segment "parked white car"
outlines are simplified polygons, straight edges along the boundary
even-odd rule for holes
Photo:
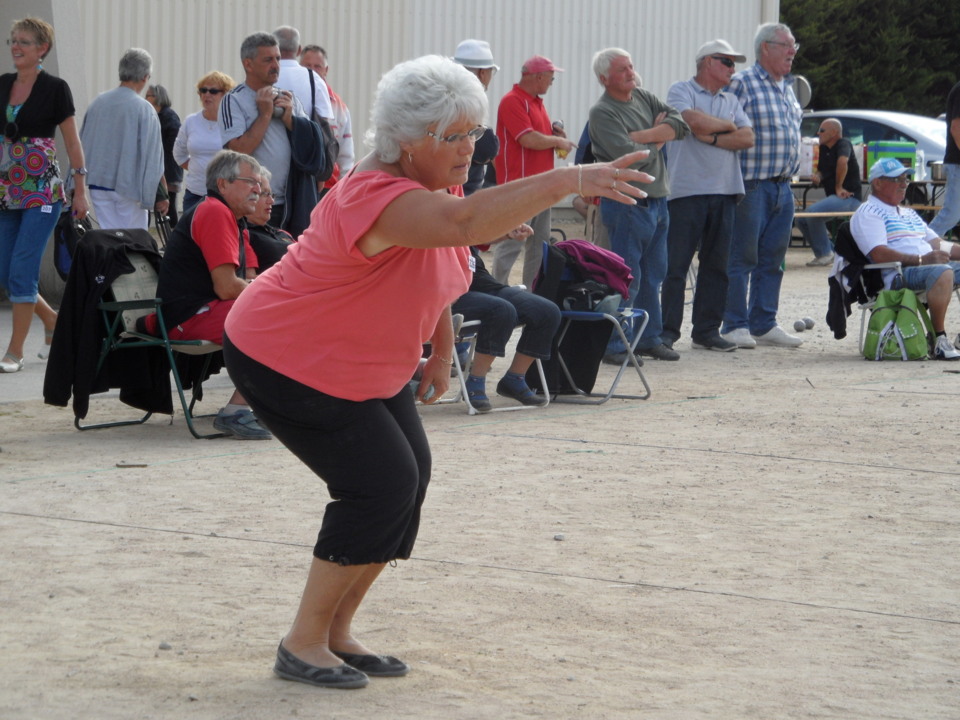
[[[840,120],[843,125],[843,135],[855,144],[863,144],[878,141],[914,142],[922,153],[925,162],[942,161],[945,154],[946,144],[946,124],[944,120],[923,116],[891,111],[846,109],[814,111],[804,114],[800,133],[804,137],[816,137],[819,125],[823,118],[834,117]]]

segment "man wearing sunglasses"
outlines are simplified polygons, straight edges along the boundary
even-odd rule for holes
[[[745,198],[738,204],[728,266],[729,284],[723,331],[725,338],[741,348],[753,348],[759,345],[794,348],[803,344],[801,339],[786,332],[776,323],[784,262],[793,226],[794,200],[790,184],[793,175],[799,172],[800,129],[802,110],[796,98],[790,73],[793,60],[799,48],[789,27],[783,24],[767,23],[759,27],[754,39],[756,64],[732,77],[729,90],[737,96],[752,124],[755,136],[754,146],[739,153],[745,188]]]
[[[735,64],[746,60],[744,55],[734,50],[726,40],[718,39],[703,44],[696,53],[696,75],[691,79],[674,83],[668,90],[666,103],[678,110],[691,129],[691,135],[668,145],[667,164],[671,182],[669,206],[670,221],[667,246],[667,273],[662,288],[663,340],[672,346],[680,338],[687,276],[694,254],[698,252],[698,273],[692,308],[692,348],[725,352],[736,351],[737,344],[720,336],[728,288],[727,265],[737,202],[743,197],[744,189],[738,152],[753,146],[754,140],[752,125],[736,97],[724,90],[735,72]]]
[[[960,354],[946,336],[945,319],[955,284],[960,284],[960,245],[944,240],[911,209],[902,205],[912,170],[894,158],[881,158],[874,163],[869,172],[871,195],[857,210],[851,221],[850,230],[859,249],[873,263],[901,262],[904,286],[914,291],[925,292],[931,323],[936,334],[934,358],[940,360],[959,360]],[[886,269],[883,273],[885,287],[889,288],[897,274],[896,269]]]
[[[812,184],[822,186],[827,197],[806,208],[808,213],[855,212],[862,200],[861,190],[860,169],[851,141],[843,137],[842,123],[836,118],[827,118],[822,121],[818,130],[819,148],[818,168],[812,179]],[[833,264],[834,254],[824,218],[797,218],[797,226],[814,252],[815,258],[808,262],[807,266],[828,266]]]

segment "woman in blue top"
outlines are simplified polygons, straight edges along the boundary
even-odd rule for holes
[[[3,136],[0,145],[0,285],[6,290],[13,307],[13,330],[6,352],[0,360],[0,372],[17,372],[23,368],[24,345],[34,312],[42,319],[49,344],[57,314],[38,294],[40,266],[45,247],[58,219],[65,197],[56,156],[55,131],[60,127],[76,181],[72,209],[74,217],[86,217],[88,204],[83,153],[77,130],[72,95],[66,82],[43,71],[41,64],[53,45],[53,27],[39,18],[27,18],[13,23],[8,43],[16,72],[0,76],[0,127]]]

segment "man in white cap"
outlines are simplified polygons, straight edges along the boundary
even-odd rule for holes
[[[688,80],[675,82],[668,90],[666,103],[678,111],[692,130],[688,137],[668,144],[667,164],[671,182],[668,205],[670,218],[667,245],[667,272],[661,291],[663,326],[662,339],[672,346],[680,337],[684,311],[684,296],[688,273],[694,253],[698,252],[698,273],[692,308],[692,348],[727,352],[736,350],[736,344],[720,336],[728,285],[727,265],[733,230],[736,204],[745,192],[737,151],[753,146],[754,139],[752,125],[735,95],[724,91],[735,71],[735,64],[747,59],[722,38],[702,44],[696,55],[696,75]]]
[[[895,158],[880,158],[870,169],[871,196],[858,208],[851,221],[850,230],[860,251],[873,263],[901,262],[904,286],[918,292],[926,291],[931,323],[936,334],[934,358],[940,360],[958,360],[960,354],[950,342],[945,333],[945,317],[955,284],[960,283],[960,246],[942,239],[912,209],[902,206],[911,171]],[[885,286],[889,288],[896,274],[895,269],[883,270]]]
[[[479,79],[485,90],[489,89],[489,83],[499,68],[493,61],[492,53],[488,42],[475,39],[466,39],[457,46],[453,60],[468,69]],[[492,182],[485,182],[488,168],[499,153],[500,143],[493,129],[488,127],[482,136],[476,142],[467,181],[463,186],[464,194],[469,195],[485,186],[496,184]]]
[[[547,58],[537,55],[523,63],[521,79],[499,102],[496,133],[502,148],[495,161],[497,184],[501,185],[513,180],[535,175],[554,169],[554,150],[566,153],[577,147],[566,136],[562,128],[554,128],[544,107],[542,97],[552,85],[556,72],[563,72]],[[528,224],[534,228],[534,234],[526,240],[522,278],[522,283],[530,288],[541,264],[543,243],[549,242],[551,221],[549,208],[531,219]],[[511,268],[520,251],[519,242],[507,239],[494,248],[493,274],[497,281],[507,284]]]

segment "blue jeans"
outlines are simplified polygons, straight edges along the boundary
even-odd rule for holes
[[[634,276],[629,289],[629,298],[625,298],[625,305],[642,309],[647,312],[649,320],[637,347],[641,349],[648,349],[661,344],[662,323],[660,299],[660,289],[667,272],[667,239],[669,227],[669,212],[666,198],[647,198],[638,202],[634,207],[603,198],[601,202],[601,213],[603,222],[608,231],[611,250],[621,256]],[[608,354],[626,351],[618,337],[612,337],[607,349]],[[629,340],[634,340],[633,329],[631,326],[626,333]]]
[[[20,210],[10,210],[0,211],[0,286],[6,289],[9,299],[13,303],[35,303],[37,299],[41,261],[48,241],[60,216],[62,202],[57,202],[52,205]]]
[[[505,287],[494,293],[468,291],[453,303],[452,312],[462,314],[465,321],[481,320],[477,339],[476,352],[497,357],[504,357],[507,343],[515,327],[521,323],[524,327],[517,345],[517,353],[543,360],[549,359],[553,339],[560,324],[560,311],[556,304],[544,298],[517,287]]]
[[[796,224],[806,241],[811,247],[817,258],[829,255],[833,252],[831,240],[826,228],[827,218],[796,218]],[[836,195],[830,195],[806,208],[806,212],[848,212],[855,211],[861,203],[854,197],[842,199]]]
[[[943,164],[947,180],[942,203],[942,207],[935,218],[929,223],[929,227],[936,232],[938,236],[943,237],[952,230],[960,219],[960,165],[954,164]]]
[[[737,207],[728,268],[729,285],[722,333],[727,333],[740,328],[748,328],[750,333],[756,336],[764,334],[775,326],[783,273],[782,268],[790,238],[794,211],[794,197],[788,182],[775,182],[768,180],[745,181],[746,196]]]
[[[705,341],[718,335],[726,303],[728,283],[727,269],[735,212],[735,196],[714,194],[684,197],[669,201],[670,222],[668,236],[668,267],[661,294],[663,325],[662,337],[666,340],[675,341],[680,338],[688,273],[694,254],[698,252],[698,271],[692,311],[692,340]]]

